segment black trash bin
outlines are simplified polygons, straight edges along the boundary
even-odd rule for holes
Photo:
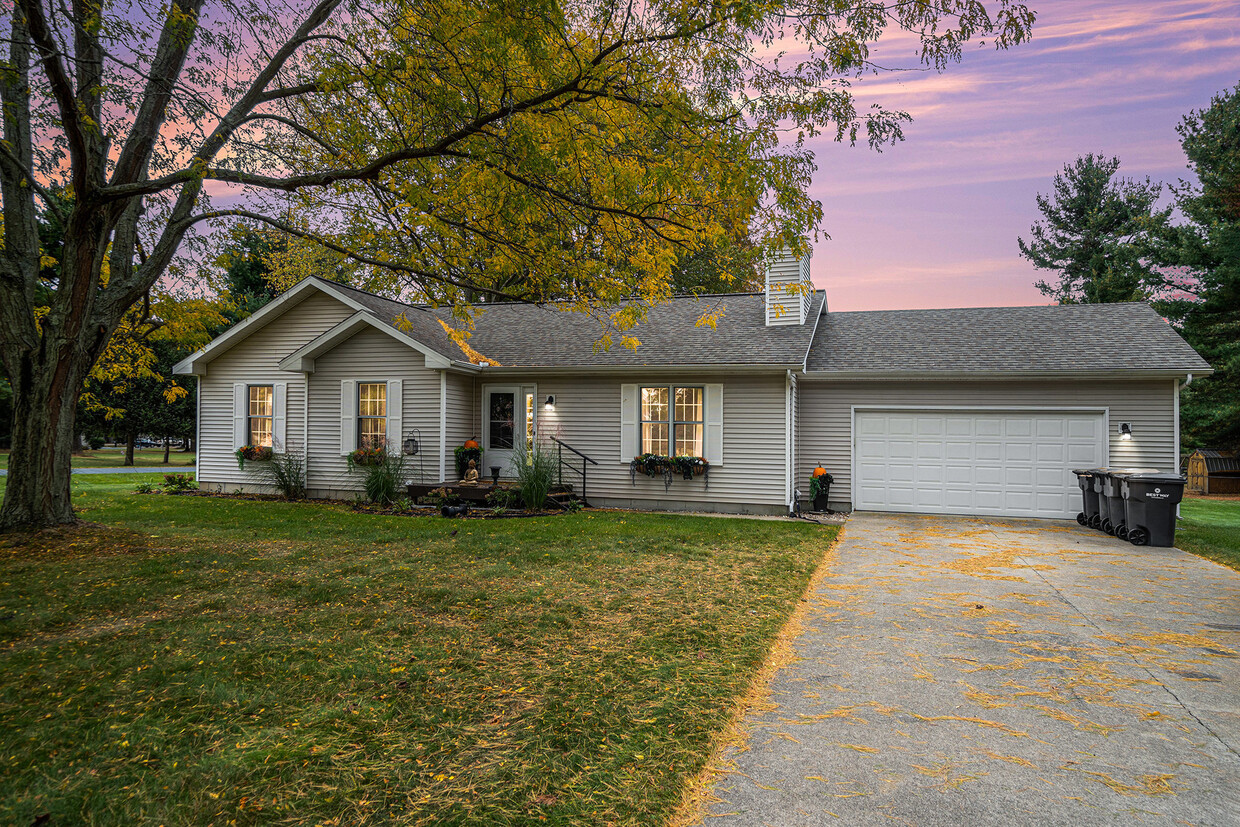
[[[1079,486],[1082,492],[1083,500],[1083,510],[1077,516],[1078,523],[1083,526],[1094,526],[1099,516],[1099,495],[1093,488],[1095,469],[1075,469],[1071,472],[1077,476]]]
[[[1174,543],[1176,516],[1176,506],[1181,502],[1186,481],[1183,477],[1172,474],[1151,473],[1126,476],[1121,483],[1126,503],[1128,523],[1127,539],[1135,545],[1147,545],[1159,547],[1171,547]]]
[[[1137,474],[1160,474],[1159,468],[1120,468],[1108,470],[1110,481],[1109,487],[1105,485],[1109,499],[1111,526],[1109,533],[1122,540],[1127,540],[1128,519],[1126,501],[1123,494],[1122,484],[1125,479]]]
[[[1130,474],[1149,473],[1158,473],[1158,469],[1148,468],[1095,468],[1095,489],[1099,495],[1100,522],[1097,527],[1105,533],[1125,539],[1126,515],[1120,479]]]

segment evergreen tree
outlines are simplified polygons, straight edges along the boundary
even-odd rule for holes
[[[1034,286],[1060,304],[1138,301],[1147,299],[1158,280],[1148,259],[1152,233],[1166,223],[1170,211],[1154,208],[1161,194],[1161,185],[1115,178],[1121,161],[1090,154],[1077,159],[1054,178],[1053,196],[1037,195],[1037,205],[1044,218],[1032,226],[1030,243],[1018,237],[1020,254],[1040,269],[1058,272],[1058,281],[1038,281]]]
[[[1187,450],[1199,447],[1240,449],[1240,86],[1213,98],[1209,108],[1188,113],[1177,128],[1185,154],[1198,183],[1181,182],[1171,188],[1185,221],[1165,231],[1158,258],[1168,269],[1164,283],[1172,295],[1159,308],[1178,325],[1185,338],[1215,368],[1215,374],[1193,383],[1182,396],[1183,445]]]

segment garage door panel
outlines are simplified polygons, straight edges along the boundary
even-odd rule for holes
[[[1102,414],[1038,412],[956,411],[858,411],[856,415],[857,453],[856,505],[859,509],[900,510],[996,516],[1072,517],[1076,512],[1080,493],[1070,467],[1102,465],[1105,455],[1105,433]]]
[[[1003,458],[1003,443],[994,441],[978,441],[975,446],[975,452],[974,456],[977,461],[982,462],[990,461],[995,462],[1000,462]]]

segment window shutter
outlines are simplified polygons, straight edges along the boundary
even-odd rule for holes
[[[705,400],[704,457],[713,466],[722,465],[724,460],[723,443],[723,384],[706,384],[705,389]]]
[[[386,429],[386,446],[389,453],[402,453],[402,394],[403,382],[399,380],[392,380],[387,382],[387,395],[386,410],[387,414]]]
[[[348,454],[356,450],[357,436],[357,393],[355,380],[342,380],[340,405],[341,419],[341,454]]]
[[[244,383],[234,383],[234,414],[233,418],[234,426],[234,450],[247,444],[249,436],[248,431],[248,409],[249,401],[248,386]]]
[[[621,389],[621,407],[620,418],[621,424],[620,447],[620,462],[629,463],[639,452],[640,440],[638,420],[639,393],[637,384],[622,384]]]
[[[281,453],[287,450],[286,436],[287,428],[287,382],[273,382],[272,434],[273,451]]]

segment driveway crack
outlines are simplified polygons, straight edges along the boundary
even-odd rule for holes
[[[1146,665],[1129,652],[1124,653],[1139,670],[1147,674],[1154,683],[1160,687],[1173,699],[1176,704],[1236,758],[1240,760],[1240,753],[1206,722],[1184,703],[1178,695]],[[1013,556],[1052,591],[1059,600],[1067,606],[1101,635],[1107,634],[1107,630],[1103,629],[1098,623],[1049,580],[1032,561],[1028,560],[1018,552]],[[982,522],[999,543],[1003,541],[993,524]]]

